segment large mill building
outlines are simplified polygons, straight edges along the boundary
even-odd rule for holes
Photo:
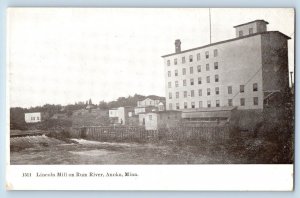
[[[287,41],[291,38],[278,31],[267,31],[267,22],[263,20],[257,20],[250,22],[235,26],[236,34],[235,38],[214,43],[207,45],[185,50],[181,50],[181,40],[175,40],[175,52],[162,56],[164,58],[165,70],[166,110],[182,110],[211,108],[215,109],[227,107],[235,107],[239,110],[261,110],[270,105],[282,103],[289,89],[288,56],[288,46]]]

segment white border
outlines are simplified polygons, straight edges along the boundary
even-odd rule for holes
[[[261,191],[292,191],[294,184],[294,165],[290,164],[284,165],[10,165],[10,149],[9,145],[10,141],[9,118],[10,114],[9,95],[10,97],[9,86],[9,33],[9,14],[7,14],[7,24],[6,33],[7,37],[6,76],[6,136],[6,189],[9,190],[162,190],[167,191],[171,190],[186,191]],[[121,173],[128,172],[137,173],[138,177],[41,177],[37,177],[36,173],[52,173],[56,174],[59,172],[74,173],[79,172],[88,174],[91,172],[107,174],[116,172]],[[23,173],[31,173],[32,177],[22,177]],[[9,12],[10,8],[8,8],[7,13]]]
[[[293,165],[52,165],[42,165],[26,166],[12,165],[7,167],[8,178],[6,182],[8,190],[159,190],[168,191],[172,190],[189,191],[231,191],[235,190],[242,191],[289,191],[293,190]],[[82,174],[99,173],[103,173],[104,177],[59,177],[55,176],[37,177],[37,174],[50,174],[57,175],[58,172],[68,173],[67,175],[78,172]],[[120,173],[124,177],[106,177],[107,173]],[[138,176],[125,177],[125,172],[129,172],[138,174]],[[23,173],[31,173],[31,177],[22,177]]]

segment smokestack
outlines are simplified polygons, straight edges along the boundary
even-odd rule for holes
[[[175,51],[176,53],[180,53],[181,51],[181,43],[180,39],[176,39],[178,40],[175,40]]]

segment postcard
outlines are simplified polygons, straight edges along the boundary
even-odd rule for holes
[[[294,9],[290,8],[20,8],[7,8],[7,139],[6,190],[159,190],[260,191],[292,191],[294,184],[294,140],[295,130],[294,54],[295,32]]]

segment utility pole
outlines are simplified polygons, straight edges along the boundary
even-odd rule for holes
[[[210,45],[211,43],[211,10],[209,7],[209,27],[210,41]]]

